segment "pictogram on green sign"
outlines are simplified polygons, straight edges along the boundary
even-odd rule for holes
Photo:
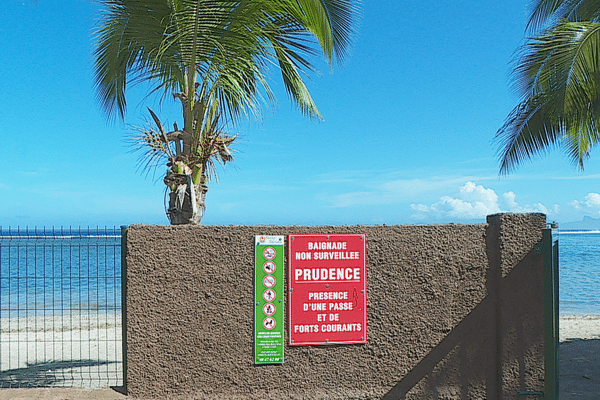
[[[284,250],[284,236],[264,236],[255,236],[255,364],[270,364],[283,363],[284,359]]]

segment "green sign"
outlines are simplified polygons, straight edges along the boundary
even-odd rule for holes
[[[255,364],[275,364],[284,362],[284,270],[284,236],[255,236]]]

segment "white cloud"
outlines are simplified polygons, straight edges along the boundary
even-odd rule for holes
[[[600,194],[596,193],[590,193],[586,195],[583,201],[574,200],[568,204],[572,206],[577,210],[586,213],[584,214],[600,215]]]
[[[505,212],[525,213],[538,212],[543,213],[548,215],[559,214],[559,206],[556,204],[550,209],[540,203],[538,203],[531,205],[526,205],[520,206],[516,201],[516,193],[510,191],[503,194],[503,201],[501,205]]]
[[[353,183],[359,190],[352,192],[348,192],[325,197],[332,207],[346,207],[360,205],[395,204],[416,200],[425,196],[431,197],[434,192],[442,193],[451,190],[465,181],[465,177],[435,177],[423,179],[418,178],[404,179],[388,179],[390,174],[376,174],[371,171],[369,175],[363,171],[355,171],[351,179],[348,174],[341,172],[336,175],[330,174],[322,176],[321,183],[334,184],[344,183],[346,185]]]
[[[454,219],[482,219],[489,215],[502,212],[541,212],[547,214],[558,213],[558,205],[554,206],[553,210],[550,210],[540,203],[522,206],[517,203],[515,193],[511,191],[503,194],[503,200],[501,205],[499,202],[499,198],[493,189],[484,187],[473,182],[469,181],[460,188],[456,197],[444,196],[437,202],[429,206],[422,204],[410,204],[413,211],[412,219],[423,220],[428,218],[443,219],[453,218]]]
[[[489,177],[481,176],[461,177],[453,176],[421,178],[399,179],[391,173],[376,174],[371,171],[353,171],[347,173],[343,171],[332,174],[323,174],[321,183],[347,186],[354,183],[355,192],[344,192],[333,195],[321,193],[319,198],[331,208],[338,208],[400,204],[404,210],[399,213],[408,213],[404,204],[409,204],[408,216],[412,219],[425,222],[439,222],[469,220],[485,220],[486,216],[497,213],[508,212],[522,213],[539,212],[556,218],[559,211],[558,204],[548,207],[540,203],[522,205],[518,203],[517,195],[511,191],[498,195],[494,189],[475,183],[479,181],[490,181]]]
[[[486,189],[481,185],[477,185],[472,182],[467,182],[464,186],[460,188],[460,196],[463,200],[472,202],[476,203],[493,205],[493,207],[498,208],[497,204],[498,202],[498,197],[493,189]]]
[[[419,221],[424,220],[428,217],[429,213],[429,207],[423,204],[411,204],[410,206],[413,211],[412,218]]]
[[[411,207],[415,213],[412,218],[421,219],[430,216],[438,218],[443,218],[448,217],[462,219],[481,219],[488,215],[500,212],[498,204],[498,197],[492,189],[486,189],[482,186],[472,182],[468,182],[459,189],[458,198],[454,198],[449,196],[444,196],[437,202],[428,207],[422,204],[412,204]]]
[[[519,208],[519,207],[518,203],[514,200],[516,199],[516,195],[514,192],[510,191],[508,192],[503,194],[504,203],[507,209],[512,212],[517,212]]]

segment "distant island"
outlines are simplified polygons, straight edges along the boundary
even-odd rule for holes
[[[583,220],[574,222],[559,223],[559,229],[562,230],[600,230],[600,219],[592,218],[593,217],[584,216]]]

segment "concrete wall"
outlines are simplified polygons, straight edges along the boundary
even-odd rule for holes
[[[488,217],[488,224],[473,225],[395,226],[218,226],[179,227],[134,225],[127,232],[127,382],[130,396],[141,398],[232,399],[514,399],[518,390],[544,390],[544,362],[542,256],[535,253],[534,245],[541,241],[546,216],[540,214],[501,214]],[[254,235],[286,235],[290,233],[352,233],[367,233],[368,343],[358,345],[312,346],[286,346],[284,365],[254,366],[253,361]]]

